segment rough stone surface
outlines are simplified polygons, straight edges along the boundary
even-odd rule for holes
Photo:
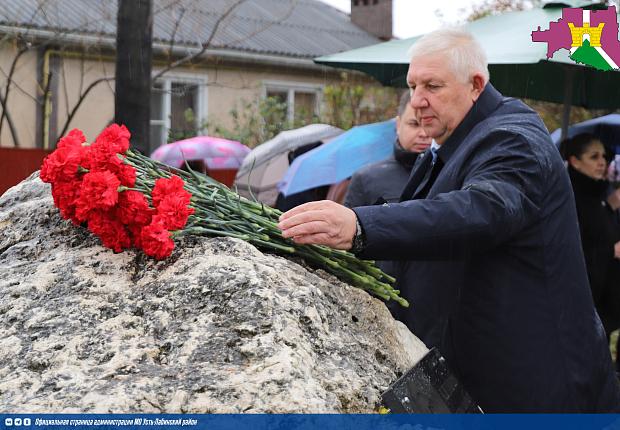
[[[366,293],[342,283],[325,272],[309,270],[296,263],[277,256],[265,254],[241,240],[215,238],[190,238],[179,244],[171,257],[160,263],[134,251],[117,254],[103,247],[84,229],[61,219],[52,201],[49,187],[35,174],[0,197],[0,412],[144,412],[189,413],[262,412],[289,413],[371,412],[377,409],[382,391],[427,352],[425,346],[400,323],[392,319],[384,304]]]

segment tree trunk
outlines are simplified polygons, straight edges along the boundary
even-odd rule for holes
[[[115,122],[126,125],[132,135],[131,146],[145,154],[150,154],[149,138],[152,44],[152,0],[119,0],[117,20],[117,47],[115,97]]]

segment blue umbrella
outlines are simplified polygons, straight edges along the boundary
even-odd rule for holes
[[[616,154],[620,154],[620,114],[611,114],[592,119],[569,126],[568,131],[568,137],[571,138],[582,133],[589,133],[596,136],[609,148],[613,150]],[[555,145],[559,145],[561,137],[561,129],[557,129],[550,135]]]
[[[395,119],[382,122],[354,127],[329,142],[306,153],[295,159],[278,185],[278,189],[286,196],[317,187],[336,183],[350,177],[355,171],[368,164],[386,159],[391,155],[396,137]]]

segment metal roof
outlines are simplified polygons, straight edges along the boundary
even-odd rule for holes
[[[245,0],[221,23],[210,47],[217,49],[309,59],[378,43],[379,39],[351,23],[348,15],[318,0]],[[0,26],[5,29],[14,28],[50,31],[60,35],[83,36],[91,40],[93,36],[109,38],[115,37],[117,0],[20,0],[3,2],[0,12]],[[198,47],[208,39],[218,20],[238,0],[153,0],[153,12],[154,16],[153,35],[154,42],[162,45],[167,44],[173,39],[176,47]]]

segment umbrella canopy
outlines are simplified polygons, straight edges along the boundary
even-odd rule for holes
[[[616,154],[620,154],[620,114],[610,114],[572,125],[568,129],[567,137],[571,138],[582,133],[589,133],[599,137],[604,144],[613,150]],[[561,140],[561,129],[556,129],[551,135],[552,140],[558,145]]]
[[[368,164],[386,159],[393,153],[393,146],[396,139],[396,130],[395,119],[382,122],[354,127],[331,141],[300,156],[294,160],[278,187],[285,196],[324,185],[337,183],[349,177],[360,168]]]
[[[322,124],[312,124],[300,128],[281,132],[277,136],[253,149],[244,160],[238,171],[234,184],[240,195],[249,198],[255,197],[259,201],[271,206],[275,205],[278,193],[277,184],[282,178],[289,166],[289,154],[307,145],[317,145],[342,133],[341,129],[330,125]]]
[[[486,52],[492,84],[506,96],[522,97],[589,108],[605,108],[614,109],[620,107],[620,73],[616,71],[604,71],[578,64],[571,60],[566,48],[555,52],[552,59],[547,59],[547,43],[532,42],[532,34],[539,26],[544,30],[550,23],[562,17],[562,7],[576,7],[576,5],[556,2],[547,4],[542,8],[512,12],[486,17],[466,24],[464,28],[473,34]],[[385,85],[406,87],[406,75],[409,61],[407,51],[419,37],[391,41],[341,53],[315,58],[316,63],[361,71],[373,76]],[[606,6],[588,4],[588,8],[606,8]]]
[[[214,170],[229,169],[238,169],[244,159],[251,150],[247,147],[239,142],[210,136],[197,136],[161,146],[151,154],[151,158],[171,166],[178,168],[182,167],[185,160],[189,161],[200,160],[204,162],[208,169]]]

